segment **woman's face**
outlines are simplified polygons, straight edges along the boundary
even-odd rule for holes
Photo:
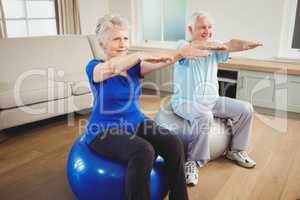
[[[102,45],[108,58],[125,55],[128,53],[129,43],[128,33],[128,29],[113,28],[111,31],[110,36],[108,36],[106,41]]]

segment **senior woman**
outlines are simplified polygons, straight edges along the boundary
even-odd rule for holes
[[[100,45],[103,49],[106,57],[102,60],[94,59],[89,62],[86,68],[87,73],[94,98],[93,108],[86,131],[86,141],[91,149],[104,156],[127,163],[127,167],[125,185],[126,200],[151,200],[150,187],[150,174],[156,153],[163,157],[166,164],[169,187],[169,199],[174,200],[184,200],[188,199],[184,170],[184,157],[183,146],[180,140],[166,129],[159,126],[152,120],[143,114],[140,108],[139,97],[141,94],[141,88],[140,81],[142,77],[152,71],[169,65],[183,58],[190,58],[208,56],[209,52],[191,47],[186,47],[173,52],[163,53],[149,53],[141,52],[128,54],[129,41],[128,34],[128,25],[127,21],[118,15],[109,14],[99,19],[96,30],[96,34]]]

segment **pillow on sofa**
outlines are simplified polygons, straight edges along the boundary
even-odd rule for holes
[[[91,46],[94,57],[94,58],[101,59],[105,59],[105,55],[103,50],[101,46],[99,44],[97,40],[96,35],[88,35],[88,38],[90,45]]]
[[[70,83],[72,94],[73,95],[79,95],[86,94],[91,92],[89,84],[85,71],[81,71],[83,72],[75,72],[70,74],[66,74],[64,78],[65,78],[66,81]]]

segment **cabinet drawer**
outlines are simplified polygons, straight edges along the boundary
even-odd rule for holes
[[[288,87],[287,85],[288,92],[288,96],[287,100],[288,104],[289,107],[293,108],[297,107],[299,111],[300,109],[300,76],[289,76],[288,79]]]
[[[240,71],[239,75],[238,86],[237,85],[238,91],[238,98],[242,100],[245,100],[251,103],[256,106],[266,107],[270,108],[274,108],[275,104],[275,82],[274,75],[271,73],[259,73],[248,71]]]

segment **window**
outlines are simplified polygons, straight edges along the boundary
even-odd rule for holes
[[[296,14],[294,25],[293,38],[292,43],[292,47],[293,49],[297,49],[300,50],[300,1],[298,0],[297,5]]]
[[[284,19],[282,28],[280,49],[279,56],[282,57],[296,59],[300,59],[300,0],[287,0],[286,3],[285,8]]]
[[[161,45],[165,46],[173,42],[181,39],[185,39],[186,25],[186,0],[134,0],[135,10],[132,21],[133,23],[133,41],[134,45],[151,46]]]
[[[55,0],[2,0],[3,4],[6,21],[7,33],[8,37],[23,37],[30,36],[53,35],[57,35],[57,27],[55,11]]]

